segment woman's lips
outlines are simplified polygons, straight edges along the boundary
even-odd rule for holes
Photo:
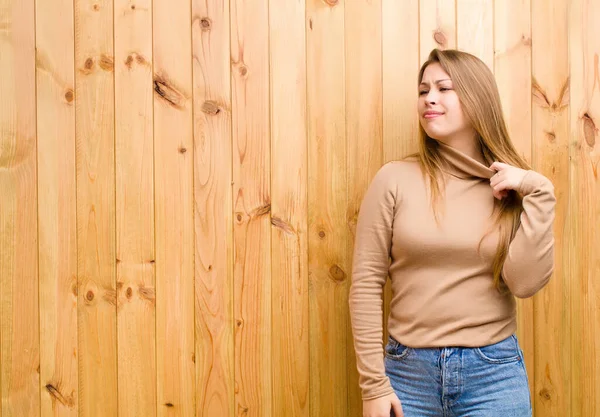
[[[444,114],[440,112],[430,111],[428,111],[424,113],[423,116],[426,119],[431,119],[436,118]]]

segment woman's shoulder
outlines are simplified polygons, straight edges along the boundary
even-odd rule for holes
[[[398,175],[402,175],[402,177],[414,175],[421,175],[421,169],[419,160],[418,156],[414,155],[410,155],[402,159],[390,161],[386,163],[379,169],[379,173],[383,175],[389,175],[398,178]]]
[[[419,179],[422,178],[420,164],[418,158],[412,157],[407,157],[400,160],[394,160],[387,162],[379,168],[373,179],[372,178],[371,186],[377,188],[382,188],[399,191],[411,186],[411,184],[419,183]]]

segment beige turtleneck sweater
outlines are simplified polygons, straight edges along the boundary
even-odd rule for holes
[[[531,297],[547,283],[553,271],[554,249],[553,225],[555,200],[552,183],[539,173],[528,171],[517,190],[524,197],[521,224],[509,248],[509,253],[503,268],[503,278],[510,292],[501,293],[493,287],[492,264],[498,241],[498,232],[486,236],[478,253],[478,245],[493,223],[491,216],[494,202],[489,180],[495,172],[455,149],[440,143],[439,150],[448,164],[445,174],[447,179],[439,224],[435,220],[423,175],[417,159],[388,163],[381,168],[372,181],[362,203],[357,223],[349,304],[353,336],[363,400],[377,398],[394,392],[385,373],[383,350],[382,291],[388,275],[391,279],[392,291],[388,329],[391,336],[408,347],[483,346],[498,342],[516,331],[516,313],[514,297]]]

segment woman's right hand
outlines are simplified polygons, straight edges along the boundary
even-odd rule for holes
[[[363,401],[363,417],[392,417],[391,410],[393,410],[395,417],[404,417],[400,400],[394,392],[386,396]]]

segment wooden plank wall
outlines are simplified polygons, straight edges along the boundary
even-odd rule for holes
[[[581,0],[252,0],[0,0],[0,417],[48,416],[361,416],[361,402],[347,306],[356,215],[371,178],[382,164],[417,150],[416,75],[433,47],[462,49],[480,56],[495,73],[513,142],[533,167],[552,179],[556,188],[556,270],[550,284],[536,297],[518,302],[519,338],[524,349],[536,416],[595,416],[600,414],[600,304],[599,204],[600,124],[600,2]],[[388,323],[389,281],[385,288],[383,323]]]
[[[570,405],[573,384],[569,379],[570,367],[576,364],[577,358],[571,354],[571,344],[565,342],[571,338],[570,318],[575,317],[570,292],[572,284],[583,278],[569,267],[572,261],[567,235],[572,233],[569,217],[574,215],[570,206],[572,202],[583,189],[578,189],[573,193],[569,193],[569,183],[572,179],[569,168],[569,161],[573,156],[574,147],[570,149],[569,145],[575,137],[569,137],[569,107],[576,104],[569,99],[579,94],[569,87],[569,53],[568,0],[555,1],[550,4],[544,1],[534,0],[531,6],[532,16],[540,18],[531,21],[532,37],[532,158],[534,167],[553,181],[556,189],[557,204],[556,211],[556,272],[548,287],[534,299],[534,325],[533,340],[535,409],[539,416],[557,416],[566,414],[568,410],[574,410]],[[592,228],[597,221],[590,217],[588,223]],[[571,337],[581,338],[575,331]],[[581,347],[573,352],[576,356]],[[588,415],[574,412],[573,415]],[[582,338],[583,345],[588,339]],[[547,30],[551,26],[556,30]],[[592,263],[587,268],[594,268]]]

